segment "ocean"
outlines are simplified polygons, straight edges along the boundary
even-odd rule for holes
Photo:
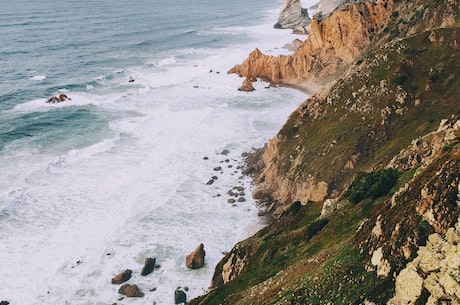
[[[267,54],[290,53],[283,46],[298,37],[287,31],[273,29],[282,1],[226,1],[88,0],[3,0],[0,9],[0,298],[14,305],[53,304],[174,304],[174,289],[182,287],[190,299],[206,292],[217,263],[235,244],[264,226],[265,220],[257,215],[258,209],[251,197],[252,181],[241,174],[242,153],[261,147],[276,134],[291,112],[307,97],[306,93],[283,87],[264,88],[268,85],[259,81],[254,92],[238,92],[242,79],[226,73],[233,65],[241,63],[256,46]],[[111,278],[125,269],[133,269],[133,276],[127,283],[137,284],[145,294],[144,298],[120,299],[119,286],[111,284]],[[205,245],[206,265],[198,270],[186,269],[185,257],[201,243]],[[159,267],[150,275],[141,277],[140,272],[146,257],[155,257]],[[243,186],[246,202],[228,203],[228,191]],[[65,93],[71,100],[56,104],[45,103],[48,97]]]

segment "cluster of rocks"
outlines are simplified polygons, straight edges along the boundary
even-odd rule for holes
[[[46,103],[50,103],[54,104],[55,103],[60,103],[68,100],[72,100],[68,96],[62,93],[58,96],[53,96],[49,98],[46,102]]]
[[[115,285],[121,285],[117,292],[129,298],[143,297],[145,294],[138,285],[126,283],[128,281],[132,278],[133,271],[130,269],[126,269],[112,278],[111,283]],[[201,243],[197,248],[186,257],[185,262],[188,269],[198,269],[204,266],[205,262],[205,254],[204,245]],[[142,276],[146,276],[152,273],[156,269],[161,268],[156,262],[156,258],[147,257],[145,260],[144,265],[140,273]],[[175,304],[179,304],[186,303],[186,293],[179,286],[174,293]],[[0,303],[0,305],[8,305],[8,303]],[[149,291],[156,291],[155,287]],[[186,292],[189,288],[184,288]]]
[[[460,221],[456,226],[456,228],[449,228],[444,236],[436,233],[429,236],[427,245],[419,248],[417,257],[402,270],[396,279],[396,294],[388,303],[389,305],[404,304],[444,304],[460,304]]]
[[[143,297],[144,296],[144,294],[141,289],[137,285],[134,284],[123,284],[124,283],[131,279],[133,271],[131,269],[127,269],[121,272],[114,277],[112,278],[111,283],[115,285],[123,284],[122,286],[119,288],[118,292],[123,295],[125,295],[126,297]],[[156,264],[156,258],[151,258],[149,257],[145,259],[144,267],[142,268],[141,273],[142,276],[146,276],[153,272],[155,268],[159,268],[160,266]]]
[[[234,186],[234,187],[227,192],[227,193],[231,198],[228,199],[228,203],[233,204],[236,202],[244,202],[246,201],[244,187],[242,186]]]
[[[226,192],[229,197],[230,197],[227,201],[228,203],[233,204],[244,202],[246,201],[245,195],[245,188],[240,185],[238,186],[234,186]],[[244,166],[231,164],[231,159],[226,158],[225,160],[220,161],[220,163],[227,164],[227,168],[234,168],[232,175],[239,172],[239,171],[244,169]],[[223,174],[223,167],[224,166],[220,165],[213,168],[213,171]],[[207,183],[207,185],[212,185],[219,178],[216,176],[212,176],[210,180]],[[226,150],[221,153],[222,155],[226,155],[230,152]],[[217,194],[217,198],[221,196],[221,194]],[[204,157],[205,160],[208,160],[208,157]],[[233,162],[237,160],[232,160]],[[242,155],[245,157],[245,154]]]

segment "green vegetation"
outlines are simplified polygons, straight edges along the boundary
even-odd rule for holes
[[[424,7],[438,7],[444,5],[444,0],[418,2],[416,12],[409,9],[406,1],[396,1],[392,18],[381,44],[373,46],[370,52],[361,56],[345,77],[332,84],[328,94],[312,97],[300,106],[290,117],[279,133],[276,159],[277,175],[283,175],[291,184],[312,174],[317,180],[329,182],[329,193],[337,195],[349,185],[338,204],[341,208],[324,218],[319,217],[322,204],[310,202],[304,205],[299,201],[293,202],[280,217],[252,237],[239,244],[239,253],[244,259],[244,268],[237,278],[200,298],[192,300],[190,304],[261,304],[363,304],[366,300],[384,305],[394,293],[394,277],[416,254],[418,246],[424,243],[435,228],[421,215],[430,208],[440,228],[445,229],[458,221],[460,210],[456,204],[460,169],[460,148],[457,141],[445,145],[439,158],[427,167],[421,166],[402,172],[386,167],[390,160],[414,140],[437,129],[440,121],[450,117],[459,111],[460,81],[460,50],[457,46],[460,36],[459,21],[456,28],[438,29],[415,33],[416,29],[425,26],[421,23]],[[392,271],[388,277],[378,277],[369,257],[376,248],[382,248]],[[428,293],[425,289],[418,301],[421,305],[428,299]],[[399,192],[394,204],[390,198],[395,190],[404,187],[403,191]],[[430,197],[422,200],[421,187],[430,191]],[[404,31],[413,31],[410,37],[402,39],[399,35]],[[449,275],[458,282],[460,271]],[[430,206],[435,201],[438,206]]]
[[[350,186],[344,195],[345,197],[349,199],[351,203],[355,204],[367,198],[376,199],[386,194],[394,187],[399,176],[399,172],[392,168],[388,168],[372,172],[362,172],[358,173]]]

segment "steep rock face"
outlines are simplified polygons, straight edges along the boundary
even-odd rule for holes
[[[380,0],[376,2],[370,1],[345,3],[326,18],[313,18],[310,27],[309,36],[297,50],[294,55],[267,56],[263,54],[257,49],[251,53],[246,61],[232,68],[229,72],[253,79],[259,77],[275,84],[283,83],[284,84],[303,85],[307,82],[320,80],[336,72],[342,67],[356,59],[369,44],[374,41],[378,34],[382,33],[383,29],[389,20],[393,9],[393,0]]]
[[[220,263],[216,266],[214,275],[211,284],[211,288],[216,288],[221,286],[229,282],[234,279],[243,272],[248,262],[249,257],[254,254],[253,250],[254,246],[249,243],[240,242],[219,262]]]
[[[335,198],[341,193],[351,176],[358,171],[366,171],[377,163],[387,164],[395,154],[408,145],[410,141],[435,128],[433,123],[449,116],[457,110],[455,97],[458,93],[456,71],[458,64],[447,64],[445,58],[435,58],[439,47],[445,48],[454,59],[460,52],[457,42],[460,34],[458,30],[434,30],[408,39],[385,45],[363,58],[346,72],[346,76],[338,82],[333,83],[327,91],[320,92],[306,100],[289,118],[276,137],[268,143],[262,158],[265,166],[256,176],[259,186],[255,191],[261,201],[276,202],[282,205],[289,204],[296,200],[321,202],[328,197]],[[440,92],[453,92],[437,103],[432,102]],[[436,35],[438,40],[429,40]],[[413,156],[411,160],[419,157]]]
[[[383,267],[386,271],[381,273],[382,276],[389,276],[390,272],[399,273],[408,261],[414,258],[417,250],[427,239],[429,234],[434,233],[445,235],[449,228],[454,227],[458,220],[460,215],[459,189],[460,185],[460,162],[458,158],[460,151],[459,143],[460,139],[460,116],[458,113],[449,120],[442,122],[438,130],[414,141],[411,145],[392,160],[390,164],[401,170],[406,166],[405,170],[416,169],[414,177],[393,195],[391,199],[382,204],[370,218],[365,221],[356,237],[363,251],[374,257],[379,253],[380,259],[372,262],[378,273]],[[415,162],[407,162],[407,160],[418,160]],[[409,268],[405,273],[411,273]]]
[[[308,10],[301,7],[301,0],[284,0],[278,20],[274,27],[282,29],[293,29],[297,26],[305,27],[310,24],[311,21],[308,15]]]

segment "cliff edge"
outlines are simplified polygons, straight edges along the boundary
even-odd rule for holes
[[[348,1],[321,19],[317,17],[312,21],[324,24],[303,43],[304,51],[317,42],[313,37],[333,37],[329,33],[347,33],[343,27],[353,15],[356,28],[367,29],[367,34],[359,33],[364,40],[355,45],[339,38],[334,41],[322,40],[325,48],[311,49],[309,55],[316,54],[315,62],[324,64],[323,70],[313,64],[309,70],[293,68],[297,53],[290,57],[268,57],[258,52],[239,67],[238,73],[248,73],[248,77],[263,77],[273,81],[272,76],[277,76],[278,83],[299,84],[311,79],[324,81],[333,73],[336,79],[300,105],[290,116],[280,131],[252,163],[251,171],[257,184],[254,195],[274,218],[273,222],[253,236],[237,244],[217,265],[209,293],[194,300],[189,304],[460,304],[460,250],[459,228],[460,206],[460,7],[458,1]],[[340,49],[349,55],[338,56]],[[373,31],[368,31],[370,23],[375,26]],[[287,61],[280,66],[280,58]]]

